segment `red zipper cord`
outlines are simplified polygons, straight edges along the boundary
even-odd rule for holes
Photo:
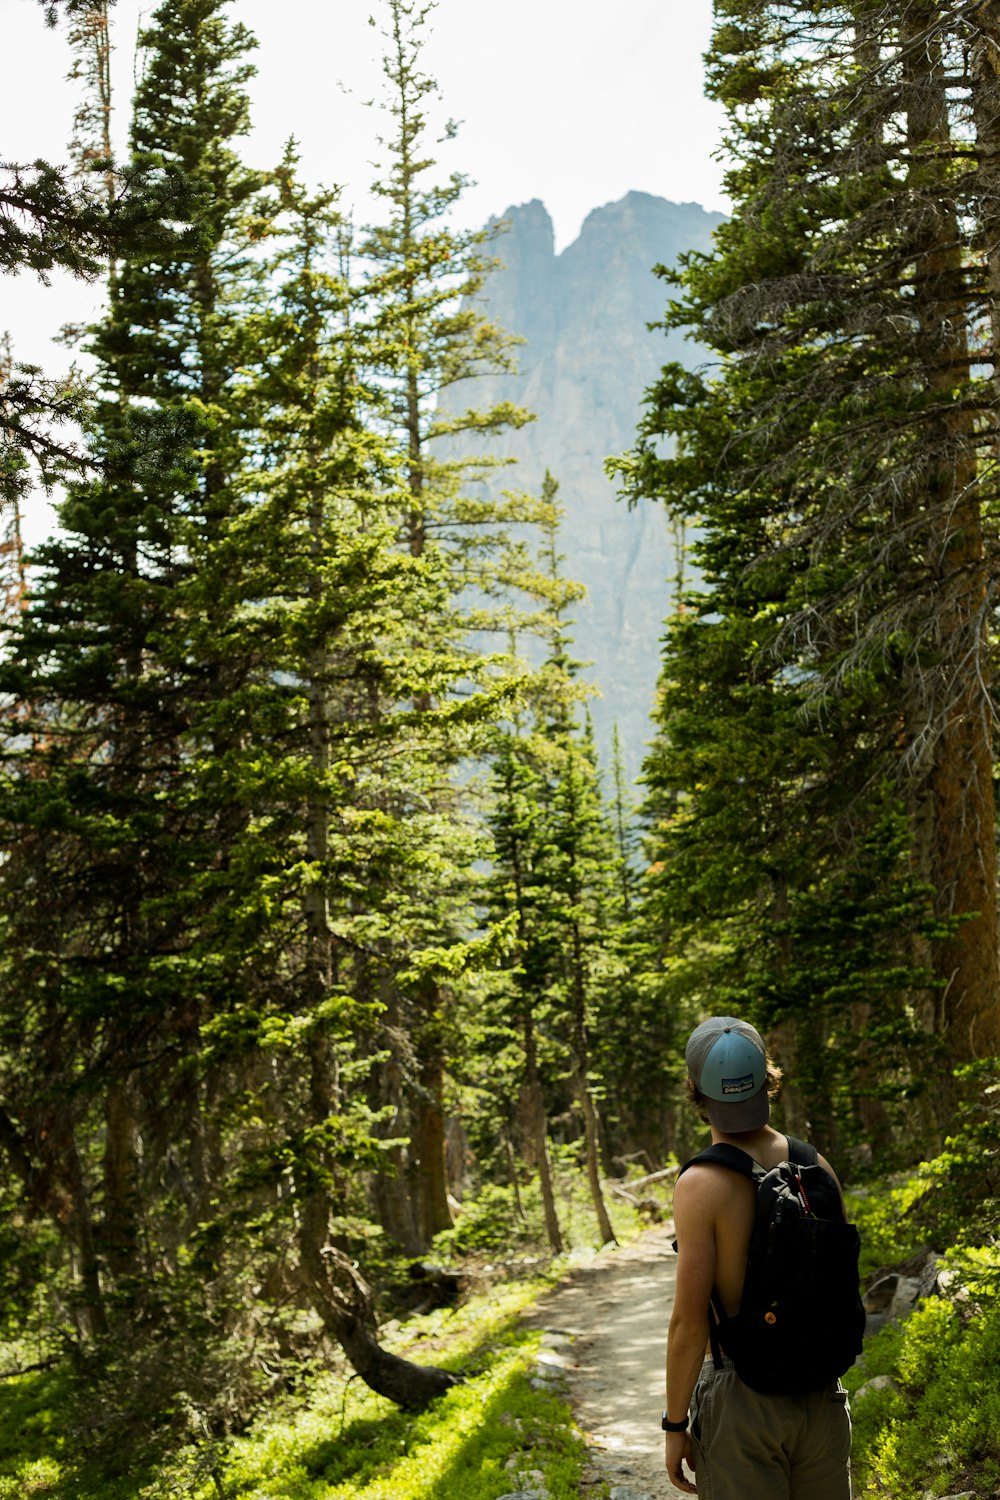
[[[806,1212],[807,1216],[812,1216],[811,1207],[800,1176],[796,1171],[795,1177],[798,1187],[800,1197]]]

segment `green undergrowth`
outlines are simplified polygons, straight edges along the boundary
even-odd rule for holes
[[[36,1372],[0,1383],[0,1500],[19,1500],[23,1497],[60,1494],[56,1488],[64,1472],[67,1444],[63,1420],[69,1399],[69,1381],[65,1373]],[[106,1491],[107,1500],[119,1500],[113,1491]]]
[[[534,1252],[545,1240],[541,1193],[537,1178],[520,1186],[517,1198],[519,1213],[511,1187],[489,1183],[464,1204],[454,1227],[439,1234],[434,1241],[434,1255],[445,1258],[494,1255],[507,1256],[513,1251]],[[551,1150],[555,1201],[563,1243],[570,1250],[585,1252],[598,1246],[597,1224],[586,1178],[577,1157],[577,1148],[553,1143]],[[606,1204],[617,1239],[624,1244],[633,1239],[650,1223],[623,1197],[609,1188],[606,1193]],[[663,1217],[669,1217],[673,1184],[654,1183],[642,1186],[641,1193],[647,1203],[655,1203]],[[635,1166],[621,1184],[628,1190],[631,1181],[645,1181],[645,1170]],[[675,1158],[669,1157],[666,1164],[674,1164]]]
[[[550,1281],[502,1285],[475,1297],[454,1313],[441,1310],[411,1320],[394,1334],[393,1347],[415,1360],[461,1371],[467,1378],[422,1414],[404,1413],[345,1373],[317,1372],[296,1395],[269,1408],[245,1434],[232,1440],[189,1447],[153,1472],[130,1474],[125,1454],[120,1475],[97,1471],[79,1460],[64,1430],[68,1380],[57,1374],[32,1374],[4,1382],[0,1395],[0,1500],[207,1500],[490,1500],[521,1487],[518,1474],[541,1473],[553,1500],[570,1500],[578,1494],[584,1451],[567,1407],[554,1395],[529,1383],[540,1335],[521,1326],[520,1316]]]
[[[860,1269],[863,1281],[869,1281],[879,1270],[905,1262],[918,1251],[925,1236],[920,1222],[912,1211],[926,1194],[926,1166],[919,1170],[895,1177],[884,1183],[848,1190],[845,1194],[848,1218],[858,1224],[861,1235]]]
[[[468,1277],[472,1290],[463,1304],[384,1324],[383,1346],[420,1364],[440,1366],[462,1375],[462,1382],[418,1416],[370,1392],[347,1368],[332,1370],[317,1364],[298,1370],[296,1389],[260,1408],[252,1425],[235,1437],[204,1432],[200,1440],[168,1455],[161,1446],[158,1462],[130,1457],[126,1423],[113,1459],[87,1457],[85,1403],[68,1370],[58,1368],[0,1380],[0,1500],[486,1500],[543,1483],[553,1500],[576,1500],[585,1453],[567,1406],[551,1391],[530,1384],[540,1336],[522,1326],[521,1317],[568,1262],[554,1262],[539,1244],[540,1209],[529,1183],[518,1204],[507,1189],[481,1193],[450,1232],[436,1240],[433,1257]],[[581,1174],[566,1152],[556,1176],[560,1217],[571,1261],[596,1250],[596,1223]],[[608,1194],[614,1230],[623,1244],[636,1237],[646,1222],[625,1199]],[[0,1348],[0,1370],[14,1368],[37,1356],[13,1345]],[[386,1287],[405,1279],[405,1265],[385,1262],[378,1280]],[[194,1410],[174,1425],[197,1431],[200,1419]]]
[[[854,1455],[858,1497],[921,1500],[925,1494],[948,1495],[971,1491],[984,1498],[1000,1491],[1000,1301],[995,1292],[984,1294],[974,1288],[978,1268],[960,1256],[947,1263],[956,1276],[957,1296],[929,1296],[902,1323],[889,1325],[867,1342],[862,1359],[844,1380],[851,1392],[855,1430]],[[1000,1274],[1000,1255],[993,1251],[992,1274]]]
[[[944,1228],[950,1236],[938,1269],[938,1292],[923,1299],[903,1321],[893,1321],[866,1341],[862,1358],[845,1379],[853,1401],[855,1500],[913,1500],[972,1492],[979,1500],[1000,1496],[1000,1254],[990,1182],[995,1183],[995,1136],[985,1152],[958,1137],[944,1154],[907,1177],[851,1197],[848,1206],[862,1233],[864,1274],[913,1261],[941,1247],[938,1238]],[[966,1164],[982,1186],[978,1200],[964,1188]]]

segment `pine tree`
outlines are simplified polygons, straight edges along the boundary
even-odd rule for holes
[[[343,1246],[364,1214],[355,1179],[379,1159],[378,1118],[364,1101],[367,1064],[359,1044],[381,1001],[368,982],[417,985],[437,972],[422,933],[404,925],[393,897],[440,860],[441,818],[421,816],[429,775],[482,712],[479,694],[451,704],[455,662],[414,646],[415,620],[434,617],[447,597],[436,560],[399,547],[400,468],[384,435],[384,391],[366,380],[380,323],[373,286],[354,294],[329,258],[339,223],[331,198],[303,194],[289,154],[268,200],[233,148],[246,126],[247,32],[224,24],[221,0],[192,0],[181,12],[164,5],[145,34],[148,64],[136,97],[133,145],[141,160],[159,159],[189,184],[196,232],[188,257],[131,256],[113,270],[111,314],[94,335],[104,386],[89,432],[98,475],[72,488],[61,515],[68,534],[44,550],[45,578],[19,635],[9,681],[30,686],[42,710],[15,746],[4,811],[12,842],[41,863],[40,893],[58,871],[64,897],[56,924],[44,894],[13,911],[14,865],[7,868],[9,1014],[22,955],[40,949],[38,1023],[10,1059],[12,1067],[47,1037],[46,1074],[71,1078],[67,1122],[52,1133],[37,1069],[23,1070],[19,1131],[11,1115],[8,1148],[38,1180],[31,1139],[51,1139],[54,1205],[73,1170],[78,1204],[67,1227],[87,1294],[88,1333],[105,1331],[108,1288],[129,1307],[170,1304],[174,1339],[207,1318],[246,1317],[238,1289],[258,1253],[242,1226],[250,1219],[297,1238],[294,1296],[306,1294],[365,1379],[404,1405],[423,1405],[454,1378],[392,1357],[377,1345],[371,1294]],[[269,260],[258,247],[278,233],[283,210],[286,247]],[[450,953],[435,962],[460,975],[464,960]],[[446,706],[414,712],[421,695]]]
[[[33,270],[44,283],[57,268],[87,281],[103,276],[110,260],[145,245],[165,251],[184,242],[176,224],[188,213],[186,186],[173,174],[145,163],[127,167],[112,162],[109,137],[110,95],[108,14],[106,0],[64,0],[74,60],[70,77],[84,81],[85,93],[77,113],[71,165],[0,162],[0,274]],[[0,364],[3,416],[0,434],[0,503],[15,508],[26,483],[36,476],[46,483],[57,482],[66,470],[76,474],[86,462],[83,450],[66,432],[65,424],[80,422],[86,410],[86,388],[78,375],[50,378],[39,367],[16,361],[8,347]],[[57,24],[58,8],[47,5],[49,25]]]
[[[485,410],[451,409],[450,397],[476,374],[509,367],[512,340],[488,322],[473,302],[490,263],[481,251],[487,234],[452,230],[446,218],[466,186],[460,174],[438,183],[427,139],[438,85],[422,68],[423,31],[432,6],[415,0],[387,0],[384,62],[390,133],[380,140],[386,159],[373,190],[385,209],[384,219],[366,232],[359,253],[381,280],[383,342],[375,368],[392,401],[388,425],[402,455],[407,486],[397,518],[401,546],[438,569],[445,588],[439,607],[414,632],[414,647],[434,651],[456,691],[462,676],[485,692],[492,681],[498,709],[511,690],[501,652],[483,653],[489,632],[507,628],[511,562],[504,532],[508,521],[531,519],[531,504],[514,496],[496,503],[476,499],[469,488],[490,458],[443,460],[434,452],[437,439],[481,439],[528,417],[509,402]],[[448,990],[427,976],[404,996],[391,985],[386,994],[386,1041],[394,1056],[388,1075],[397,1108],[408,1121],[407,1159],[397,1158],[396,1175],[380,1189],[388,1226],[414,1250],[426,1248],[434,1234],[451,1226],[444,1153],[445,1086],[454,1012]],[[445,850],[468,846],[470,835],[453,781],[457,761],[475,752],[472,716],[465,736],[443,737],[425,768],[430,814],[425,829],[439,855],[425,861],[422,881],[396,923],[421,934],[420,942],[448,945],[462,937],[461,913],[469,909],[472,886]],[[413,698],[416,714],[431,712],[439,701],[430,683]],[[484,698],[480,723],[491,716]],[[409,1176],[416,1196],[405,1194]]]
[[[574,1087],[584,1123],[585,1162],[588,1184],[602,1243],[616,1242],[600,1183],[602,1146],[592,1041],[598,991],[605,978],[608,950],[604,925],[613,867],[607,826],[600,791],[598,767],[590,720],[581,736],[569,724],[549,723],[547,733],[563,752],[552,789],[548,857],[542,865],[550,895],[554,902],[555,940],[559,953],[557,974],[568,1019]]]
[[[87,428],[93,477],[73,484],[61,509],[62,536],[38,551],[38,583],[11,647],[4,686],[35,712],[5,749],[4,824],[15,857],[5,868],[3,903],[12,938],[4,1005],[24,1006],[50,1044],[46,1071],[70,1081],[60,1097],[61,1127],[57,1137],[43,1125],[52,1091],[30,1058],[34,1029],[9,1059],[12,1094],[22,1100],[21,1148],[30,1159],[38,1139],[73,1162],[75,1255],[85,1258],[83,1238],[96,1201],[102,1205],[102,1258],[111,1278],[131,1296],[148,1296],[149,1253],[157,1235],[206,1219],[219,1146],[203,1104],[212,1084],[199,1073],[199,1026],[227,985],[196,944],[207,870],[226,856],[232,812],[214,800],[211,783],[199,778],[200,756],[220,749],[219,720],[247,662],[211,601],[213,638],[208,655],[200,570],[226,512],[241,503],[232,481],[244,457],[224,308],[237,302],[256,273],[246,252],[246,211],[262,180],[241,167],[229,143],[246,125],[246,32],[226,27],[218,0],[160,8],[144,36],[150,62],[136,92],[133,146],[137,168],[186,183],[191,232],[168,245],[136,247],[112,274],[110,317],[93,334],[101,389]],[[174,1151],[182,1161],[180,1205],[159,1177]],[[139,1232],[140,1200],[168,1204],[156,1230],[147,1219],[144,1251]],[[18,899],[16,869],[24,852],[31,860],[34,900]],[[35,953],[31,998],[24,1001],[16,955]],[[100,1114],[101,1162],[85,1162],[83,1144]],[[87,1271],[91,1323],[100,1327],[99,1280]],[[168,1139],[162,1125],[171,1110],[184,1122]]]
[[[514,914],[519,941],[512,965],[512,1009],[523,1038],[526,1112],[533,1164],[539,1167],[549,1240],[554,1248],[559,1238],[545,1152],[545,1112],[538,1054],[538,1033],[542,1026],[583,1119],[584,1153],[589,1188],[602,1243],[615,1239],[600,1183],[602,1145],[592,1038],[601,993],[613,968],[607,921],[614,879],[612,836],[601,798],[596,753],[589,721],[581,728],[574,715],[585,690],[576,679],[577,664],[571,659],[563,609],[581,590],[561,579],[555,479],[546,474],[541,497],[548,513],[544,527],[543,562],[548,581],[549,608],[537,625],[546,637],[547,657],[529,690],[530,716],[502,737],[493,770],[495,865],[493,884],[493,914]]]
[[[761,668],[758,652],[771,627],[760,600],[720,587],[687,599],[686,615],[671,622],[658,718],[661,729],[646,764],[648,845],[653,858],[642,913],[666,960],[664,992],[713,1009],[751,1013],[769,1032],[793,1079],[783,1091],[784,1122],[835,1147],[834,1119],[849,1137],[853,1116],[861,1138],[885,1138],[878,1095],[883,1084],[910,1082],[919,1037],[908,1019],[911,991],[928,980],[914,956],[932,922],[929,897],[910,869],[906,823],[892,780],[870,783],[861,748],[872,744],[867,700],[841,701],[815,726],[803,707],[809,687]],[[881,1059],[881,1077],[865,1076],[865,1055],[876,1050]]]
[[[293,151],[281,170],[282,237],[250,328],[260,353],[250,404],[262,412],[257,461],[242,477],[252,503],[225,526],[207,582],[230,590],[253,646],[254,672],[241,699],[245,732],[219,769],[227,801],[244,809],[246,822],[232,853],[211,946],[242,952],[242,1003],[225,1028],[243,1039],[239,1076],[252,1076],[259,1110],[272,1122],[266,1138],[238,1131],[229,1147],[252,1208],[295,1235],[298,1278],[326,1326],[368,1384],[406,1406],[421,1406],[452,1383],[445,1371],[418,1368],[378,1347],[370,1294],[354,1261],[367,1215],[361,1175],[380,1160],[380,1116],[365,1100],[372,1063],[364,1051],[386,982],[402,983],[415,958],[413,934],[400,930],[391,892],[410,883],[422,859],[422,828],[406,817],[428,741],[436,747],[443,728],[435,714],[413,715],[412,696],[427,683],[442,693],[450,684],[431,654],[411,650],[412,621],[438,609],[442,592],[434,567],[398,547],[399,463],[377,425],[385,393],[365,380],[378,287],[352,288],[344,264],[346,230],[332,194],[309,195],[296,180]],[[220,1221],[248,1210],[237,1188]],[[291,1171],[292,1193],[279,1191]]]
[[[767,882],[759,885],[741,839],[736,870],[768,908],[775,952],[788,942],[788,878],[779,861],[767,872],[769,846],[802,830],[813,858],[848,882],[881,867],[865,840],[872,826],[907,829],[901,856],[896,834],[885,834],[895,881],[934,889],[934,932],[929,938],[911,897],[902,895],[911,942],[903,970],[934,972],[920,1004],[924,1027],[939,1036],[950,1058],[983,1055],[1000,1045],[986,620],[991,538],[982,521],[992,499],[993,394],[976,344],[990,305],[974,219],[963,206],[976,193],[978,148],[969,133],[970,83],[958,65],[963,48],[979,37],[979,20],[921,4],[872,7],[751,6],[729,0],[720,13],[710,60],[710,88],[730,112],[734,217],[720,232],[715,256],[689,259],[670,324],[690,326],[723,360],[717,372],[665,371],[644,422],[639,447],[624,471],[631,496],[656,495],[704,527],[697,553],[710,587],[694,621],[674,628],[668,676],[690,655],[692,692],[746,679],[740,698],[789,724],[781,739],[797,777],[775,764],[758,785],[755,822],[771,807],[785,824],[761,845]],[[667,757],[689,760],[680,784],[691,787],[703,735],[718,741],[703,715],[685,714],[692,738],[669,719]],[[682,813],[690,829],[709,811],[700,792]],[[673,459],[657,450],[665,433],[682,439]],[[773,1016],[789,1001],[779,974]],[[730,618],[715,625],[715,598]]]
[[[662,962],[664,946],[657,919],[649,903],[650,882],[642,858],[642,828],[632,788],[628,785],[618,727],[613,731],[611,775],[613,793],[608,810],[612,839],[612,877],[605,910],[609,956],[598,994],[594,1039],[605,1090],[604,1123],[613,1153],[623,1158],[642,1157],[651,1171],[656,1169],[666,1148],[677,1149],[675,1066],[679,1037],[687,1011],[682,998],[671,987],[669,969]]]
[[[538,1170],[546,1233],[553,1254],[562,1254],[563,1246],[549,1156],[546,1102],[539,1056],[539,1031],[551,1024],[551,1005],[546,993],[546,973],[538,913],[541,894],[536,867],[540,842],[540,824],[544,777],[535,744],[516,718],[508,732],[497,737],[492,758],[490,792],[490,824],[493,840],[489,909],[494,919],[514,916],[516,941],[505,965],[510,990],[502,990],[503,1021],[511,1027],[520,1048],[525,1142],[521,1151],[529,1166]]]
[[[236,99],[247,74],[235,71],[228,81],[237,92],[229,96],[244,117],[212,122],[211,113],[226,102],[226,84],[194,102],[205,85],[204,67],[225,64],[225,46],[211,5],[187,9],[177,22],[196,39],[191,56],[178,70],[169,62],[156,79],[139,85],[130,163],[116,168],[110,159],[110,108],[108,7],[97,0],[68,0],[65,7],[75,56],[71,78],[82,80],[86,89],[75,119],[73,182],[69,174],[37,163],[31,181],[16,167],[7,205],[19,218],[7,220],[3,248],[4,265],[33,267],[42,276],[56,265],[90,279],[101,275],[121,257],[130,257],[129,284],[115,282],[114,299],[124,303],[124,316],[143,319],[140,265],[148,267],[147,276],[182,280],[218,250],[218,225],[205,233],[210,212],[223,215],[227,192],[244,193],[261,180],[250,176],[239,191],[230,180],[236,159],[224,153],[215,171],[189,161],[192,144],[216,123],[237,132],[247,128],[246,105]],[[39,381],[39,372],[15,367],[5,389],[13,436],[42,461],[51,460],[48,474],[58,476],[60,462],[80,465],[78,451],[58,445],[33,425],[38,418],[83,417],[83,388],[69,380],[53,396]],[[134,358],[127,373],[121,363],[104,380],[138,387],[139,377]],[[95,351],[106,359],[123,333],[99,335]],[[237,27],[231,40],[233,59],[250,45],[249,35]],[[156,50],[165,37],[155,26],[145,34],[145,44]],[[60,184],[72,182],[72,194],[62,203]],[[18,423],[22,408],[33,423],[22,430]],[[51,6],[49,22],[55,25],[56,9]],[[222,49],[213,61],[211,48]]]

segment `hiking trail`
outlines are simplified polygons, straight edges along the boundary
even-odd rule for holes
[[[665,1339],[672,1305],[676,1259],[671,1248],[674,1227],[668,1223],[647,1230],[630,1246],[604,1248],[585,1263],[575,1265],[557,1286],[542,1298],[526,1322],[544,1333],[537,1378],[563,1384],[579,1426],[587,1438],[590,1459],[584,1481],[586,1487],[608,1482],[612,1500],[673,1500],[679,1495],[668,1480],[664,1465],[664,1445],[659,1423],[663,1405]]]

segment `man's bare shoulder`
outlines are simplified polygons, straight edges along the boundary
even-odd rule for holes
[[[706,1191],[713,1184],[721,1183],[733,1175],[732,1170],[726,1166],[711,1162],[702,1162],[696,1160],[678,1177],[675,1187],[675,1194]]]
[[[745,1180],[728,1168],[719,1164],[695,1162],[677,1180],[674,1191],[674,1216],[701,1213],[712,1214],[716,1207],[724,1205],[733,1197],[734,1185],[745,1184]]]

